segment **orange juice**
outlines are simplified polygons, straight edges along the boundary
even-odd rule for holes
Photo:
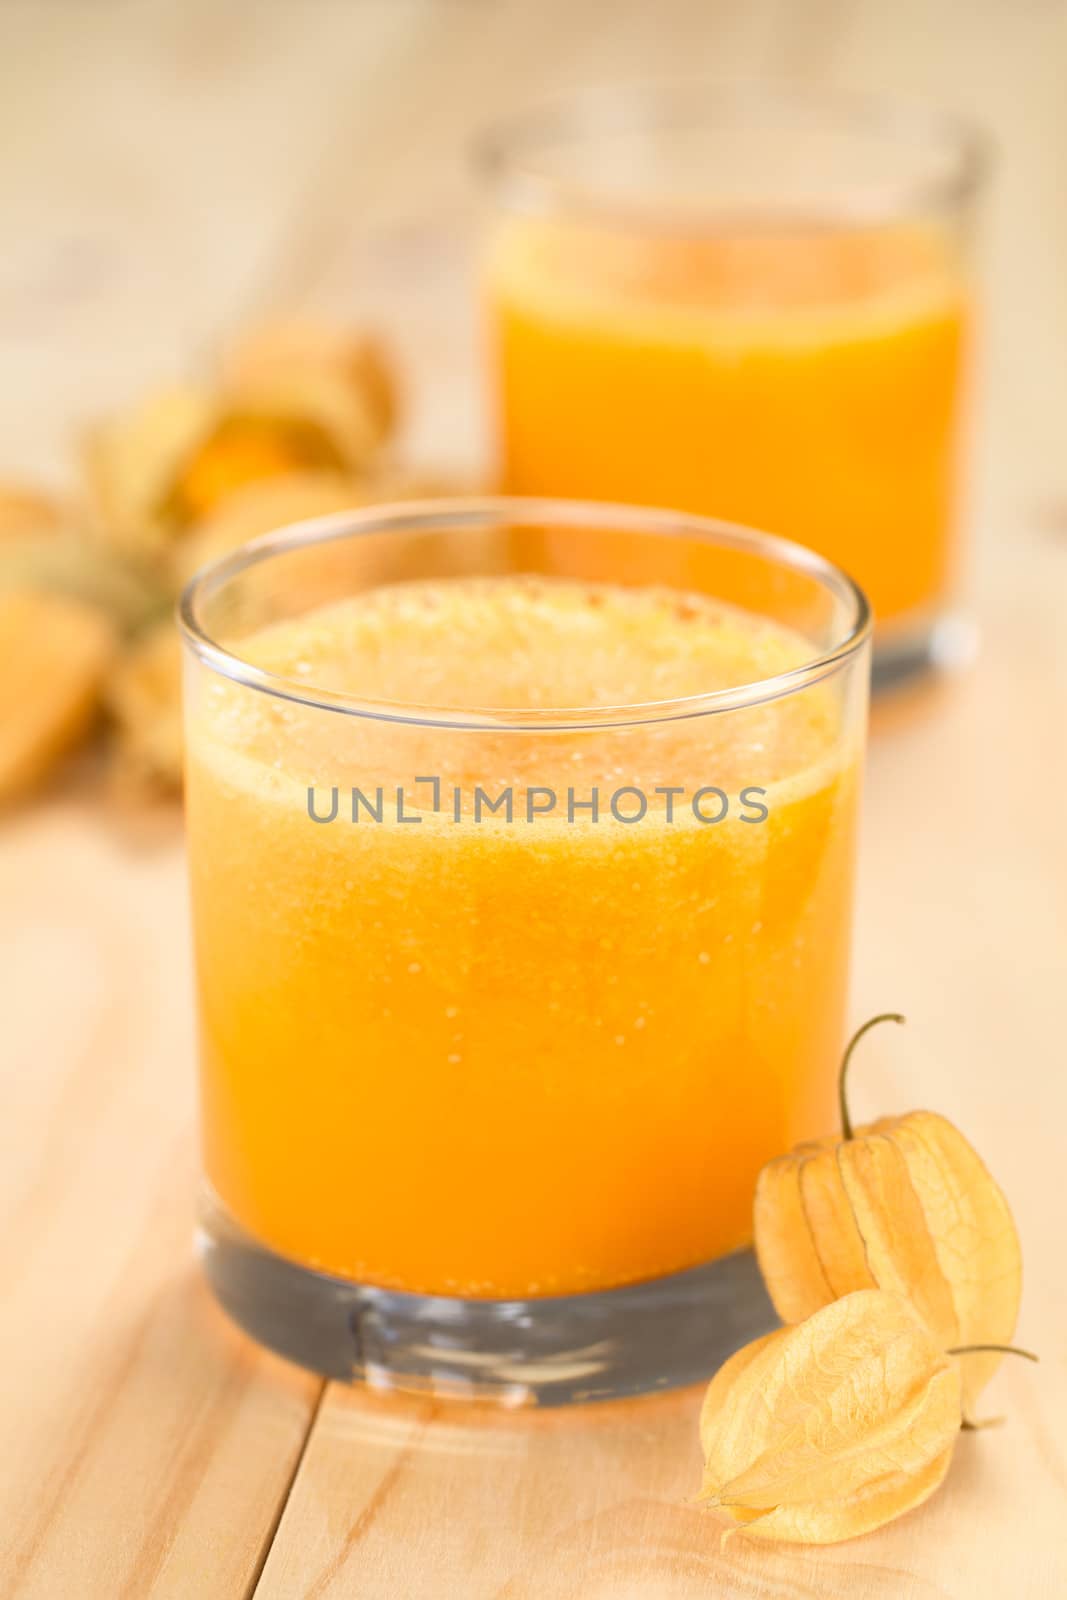
[[[532,713],[672,701],[786,672],[811,659],[812,645],[786,627],[697,594],[541,577],[447,578],[386,586],[262,629],[241,643],[241,655],[292,686],[425,707],[488,706],[512,712],[515,725],[442,729],[387,716],[363,720],[217,678],[189,703],[188,817],[202,1025],[202,1098],[206,1175],[228,1213],[257,1240],[298,1263],[363,1283],[462,1297],[537,1297],[618,1286],[708,1261],[747,1242],[754,1176],[768,1156],[829,1126],[845,999],[856,787],[856,742],[830,680],[729,713],[573,731],[523,724]],[[478,789],[497,801],[507,785],[515,813],[479,811]]]
[[[488,293],[498,390],[502,477],[510,493],[553,494],[685,509],[764,528],[812,547],[851,573],[867,592],[878,623],[891,629],[934,614],[952,580],[957,413],[968,315],[967,294],[950,245],[935,230],[911,226],[680,234],[666,230],[640,232],[559,219],[520,218],[502,222],[489,252]]]

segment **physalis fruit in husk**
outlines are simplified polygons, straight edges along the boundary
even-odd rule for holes
[[[144,632],[117,658],[104,687],[104,700],[114,722],[114,771],[120,793],[165,794],[180,791],[182,781],[181,650],[178,634],[169,618]]]
[[[136,407],[92,429],[85,444],[86,477],[100,525],[118,544],[151,556],[162,553],[246,486],[303,473],[339,474],[361,482],[379,470],[396,415],[395,386],[388,357],[377,340],[359,331],[306,333],[264,330],[237,348],[220,383],[176,386],[152,394]]]
[[[315,322],[282,322],[247,331],[230,349],[225,364],[226,383],[243,390],[258,389],[277,381],[302,376],[317,379],[327,375],[339,379],[347,388],[360,393],[365,399],[376,441],[384,444],[397,426],[399,409],[398,384],[390,354],[380,338],[367,329],[333,326]]]
[[[1006,1199],[973,1147],[946,1118],[922,1110],[853,1128],[848,1111],[846,1073],[855,1044],[876,1021],[904,1019],[893,1015],[873,1018],[857,1033],[846,1051],[840,1074],[841,1135],[803,1144],[765,1166],[757,1179],[754,1213],[755,1246],[760,1268],[778,1314],[785,1323],[798,1323],[852,1291],[875,1288],[894,1291],[909,1299],[942,1350],[963,1346],[1008,1344],[1015,1328],[1021,1293],[1021,1257],[1017,1233]],[[999,1352],[974,1354],[963,1365],[963,1413],[970,1419],[976,1397],[1000,1362]]]
[[[944,1350],[909,1301],[885,1290],[857,1290],[823,1307],[800,1325],[779,1329],[740,1350],[722,1366],[708,1387],[699,1424],[706,1469],[699,1498],[724,1512],[749,1535],[762,1539],[814,1544],[836,1542],[875,1529],[928,1498],[945,1477],[961,1421],[961,1366]]]
[[[0,681],[0,805],[19,797],[44,781],[61,759],[79,743],[98,712],[102,686],[117,645],[112,625],[101,611],[73,598],[29,589],[0,592],[0,658],[5,666]]]

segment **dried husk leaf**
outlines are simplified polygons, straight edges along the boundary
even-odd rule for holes
[[[875,1124],[860,1137],[839,1143],[835,1152],[841,1187],[865,1251],[867,1271],[877,1286],[906,1295],[946,1349],[963,1342],[949,1281],[941,1271],[936,1246],[903,1149],[893,1135],[893,1123],[881,1133]]]
[[[820,1501],[777,1507],[766,1515],[744,1520],[744,1531],[750,1537],[766,1541],[818,1544],[833,1543],[873,1531],[920,1505],[933,1494],[944,1480],[952,1459],[953,1447],[949,1447],[917,1472],[901,1472],[890,1474],[853,1495],[845,1515],[836,1504]]]
[[[116,646],[114,629],[98,609],[71,598],[30,590],[0,592],[0,658],[5,666],[0,678],[0,802],[9,802],[39,785],[90,730],[99,707],[102,685]]]
[[[168,585],[144,564],[112,548],[83,530],[69,528],[44,534],[28,533],[0,540],[0,591],[34,589],[68,596],[105,612],[121,634],[135,631],[170,609],[173,597]]]
[[[130,412],[94,429],[86,443],[86,469],[98,522],[109,538],[124,547],[156,558],[233,494],[256,482],[307,471],[366,476],[378,462],[381,432],[366,395],[331,370],[273,373],[261,381],[217,393],[191,387],[161,391]]]
[[[359,396],[373,423],[377,444],[384,444],[395,430],[399,410],[397,377],[383,341],[370,330],[305,322],[286,322],[250,330],[231,347],[226,363],[227,382],[239,390],[254,390],[301,375],[325,373],[339,380]]]
[[[177,571],[183,580],[206,564],[228,554],[250,540],[295,522],[366,504],[365,484],[339,472],[309,471],[252,483],[230,494],[215,512],[193,525],[175,553]]]
[[[1021,1295],[1021,1258],[1016,1231],[1004,1196],[967,1140],[944,1117],[917,1111],[856,1129],[853,1138],[803,1147],[767,1165],[757,1181],[753,1226],[757,1255],[771,1298],[784,1322],[799,1322],[837,1296],[874,1285],[909,1296],[945,1350],[963,1345],[1011,1342]],[[970,1417],[978,1394],[1001,1359],[996,1353],[964,1357],[964,1411]]]
[[[937,1267],[949,1290],[956,1330],[951,1344],[957,1347],[983,1343],[1010,1344],[1016,1328],[1022,1290],[1022,1262],[1019,1238],[1008,1202],[973,1146],[948,1119],[933,1113],[918,1113],[872,1125],[872,1135],[888,1131],[902,1156],[920,1206]],[[961,1356],[965,1415],[973,1420],[975,1400],[1003,1359],[1001,1353],[985,1352]]]
[[[710,1383],[700,1419],[706,1466],[701,1498],[716,1505],[754,1536],[829,1543],[867,1531],[925,1499],[942,1480],[960,1424],[961,1387],[958,1364],[944,1353],[913,1307],[902,1297],[880,1290],[862,1290],[830,1303],[800,1325],[782,1329],[732,1357]]]
[[[217,403],[208,389],[184,384],[157,390],[129,409],[92,427],[83,440],[83,459],[86,481],[98,526],[107,538],[131,551],[150,556],[159,552],[170,533],[159,510],[184,464],[213,426],[217,413]]]
[[[116,725],[117,778],[127,792],[137,790],[171,795],[180,791],[182,778],[181,649],[176,628],[169,619],[151,630],[120,656],[108,678],[104,699]]]
[[[836,1297],[817,1249],[815,1231],[810,1225],[802,1188],[805,1172],[820,1154],[820,1146],[812,1143],[799,1145],[790,1156],[772,1160],[760,1171],[754,1206],[754,1233],[759,1243],[759,1265],[779,1317],[787,1324],[799,1321]]]
[[[377,459],[379,436],[365,398],[331,373],[313,373],[276,378],[269,384],[230,392],[220,404],[215,420],[163,490],[158,501],[158,514],[170,528],[182,531],[222,505],[229,495],[251,483],[304,471],[324,471],[355,475],[369,473]]]
[[[1008,1345],[1014,1331],[1021,1294],[1021,1256],[1015,1227],[1005,1198],[973,1148],[950,1122],[931,1112],[914,1112],[854,1129],[848,1113],[844,1081],[855,1042],[877,1022],[904,1020],[894,1014],[872,1018],[856,1035],[846,1053],[841,1075],[842,1137],[804,1145],[767,1165],[758,1177],[754,1209],[754,1236],[760,1267],[775,1307],[786,1322],[799,1322],[836,1296],[874,1285],[907,1296],[947,1351],[978,1344]],[[964,1414],[971,1419],[977,1395],[999,1363],[999,1353],[986,1352],[963,1355]]]
[[[175,571],[182,582],[203,566],[231,552],[252,539],[303,520],[340,511],[394,501],[427,498],[474,492],[468,481],[430,470],[395,468],[370,478],[355,478],[341,473],[324,471],[295,473],[248,485],[230,494],[215,512],[192,527],[175,551]]]
[[[858,1288],[878,1286],[870,1267],[865,1243],[840,1182],[837,1141],[829,1141],[810,1159],[804,1161],[798,1184],[802,1214],[811,1219],[813,1243],[817,1249],[823,1275],[833,1299]]]

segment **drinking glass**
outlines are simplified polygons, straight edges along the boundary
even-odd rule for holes
[[[858,579],[873,608],[875,686],[960,655],[970,634],[953,609],[957,569],[957,466],[973,318],[969,243],[987,163],[980,135],[950,119],[844,97],[690,86],[586,95],[487,132],[477,148],[493,205],[483,271],[501,483],[511,493],[569,495],[679,508],[758,526],[812,547]]]
[[[184,592],[188,833],[201,1031],[204,1268],[219,1300],[255,1338],[322,1373],[387,1385],[544,1403],[622,1394],[707,1376],[724,1356],[773,1320],[749,1250],[753,1182],[763,1161],[834,1123],[834,1081],[845,1016],[858,774],[864,740],[869,638],[866,601],[849,578],[803,547],[690,515],[604,505],[506,498],[375,507],[276,532],[203,570]]]

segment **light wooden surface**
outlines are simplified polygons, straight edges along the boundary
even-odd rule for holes
[[[1067,967],[1067,873],[1062,798],[1067,789],[1067,369],[1067,19],[1054,0],[868,3],[762,0],[529,0],[172,0],[5,0],[0,10],[0,216],[0,471],[53,470],[76,419],[204,351],[235,318],[302,302],[390,314],[420,376],[415,436],[432,456],[478,457],[478,413],[463,300],[464,230],[472,209],[459,156],[464,138],[486,116],[573,83],[700,72],[786,75],[949,100],[990,123],[1003,152],[987,237],[990,322],[975,490],[975,604],[985,632],[979,666],[954,688],[879,715],[870,766],[856,982],[856,1014],[892,1005],[913,1016],[910,1037],[873,1040],[854,1094],[861,1112],[929,1104],[956,1118],[984,1152],[1013,1200],[1024,1241],[1027,1283],[1020,1339],[1042,1352],[1042,1366],[1005,1365],[988,1398],[1006,1426],[962,1439],[948,1485],[928,1506],[878,1534],[825,1552],[761,1551],[736,1539],[720,1550],[718,1524],[686,1501],[698,1477],[694,1393],[534,1417],[383,1400],[318,1382],[256,1351],[212,1307],[192,1267],[193,1036],[181,854],[177,831],[136,839],[76,790],[5,823],[0,834],[0,1196],[0,1594],[13,1600],[239,1600],[660,1600],[872,1597],[876,1600],[1056,1600],[1067,1592],[1067,1286],[1063,1176],[1067,1153],[1063,996]]]

